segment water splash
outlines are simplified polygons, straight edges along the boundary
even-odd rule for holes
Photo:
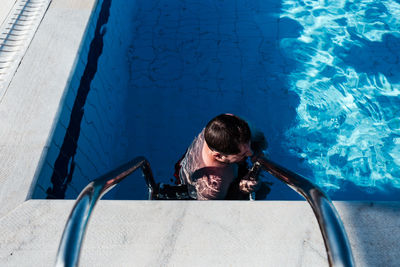
[[[296,155],[304,158],[312,168],[316,178],[315,182],[327,190],[339,188],[344,181],[350,181],[364,188],[380,188],[388,185],[400,189],[400,37],[400,4],[394,1],[361,0],[357,1],[317,1],[283,0],[281,18],[288,18],[297,21],[303,28],[298,38],[281,39],[281,47],[287,56],[297,61],[297,69],[289,75],[290,89],[298,94],[300,102],[297,108],[297,124],[287,131],[288,145]]]

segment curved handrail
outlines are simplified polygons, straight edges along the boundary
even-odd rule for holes
[[[60,243],[56,260],[56,266],[75,266],[78,264],[81,245],[90,216],[97,201],[99,199],[106,193],[125,178],[139,168],[141,168],[147,185],[149,189],[149,198],[151,199],[153,195],[153,191],[156,186],[149,162],[143,157],[138,157],[129,162],[93,181],[87,185],[78,197],[67,221]]]
[[[354,266],[354,262],[352,253],[346,233],[340,218],[334,206],[326,194],[317,186],[305,178],[263,157],[260,157],[255,160],[254,164],[259,164],[259,167],[263,167],[268,172],[279,179],[283,181],[304,197],[308,202],[312,208],[317,219],[324,241],[330,267],[331,266],[341,266],[350,267]]]
[[[138,157],[133,160],[108,173],[88,184],[78,197],[69,217],[65,227],[58,251],[56,261],[56,266],[76,266],[79,260],[80,249],[90,215],[97,201],[106,193],[125,178],[139,168],[141,168],[144,175],[146,183],[149,189],[149,198],[152,199],[156,184],[148,161],[143,157]],[[252,170],[256,175],[261,167],[262,168],[287,184],[300,194],[308,201],[314,212],[321,230],[327,253],[330,266],[346,266],[350,267],[354,266],[354,262],[351,250],[345,230],[338,214],[330,199],[325,195],[321,189],[305,178],[263,157],[260,157],[255,160]]]

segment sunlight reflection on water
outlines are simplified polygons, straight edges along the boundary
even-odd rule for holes
[[[297,108],[298,117],[297,122],[287,133],[288,147],[298,156],[303,157],[313,170],[317,184],[328,190],[338,189],[345,179],[365,188],[379,188],[389,185],[395,188],[400,188],[400,72],[399,64],[400,54],[400,4],[394,1],[309,1],[283,0],[281,18],[289,18],[298,22],[303,28],[298,38],[286,38],[281,40],[281,47],[287,56],[295,60],[297,64],[296,69],[289,75],[290,89],[298,94],[300,102]]]

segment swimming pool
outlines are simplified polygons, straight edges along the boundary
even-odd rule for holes
[[[310,178],[327,191],[333,199],[384,200],[398,200],[400,191],[399,86],[399,22],[400,7],[395,1],[218,1],[139,1],[131,2],[104,0],[98,2],[71,76],[61,114],[57,124],[33,194],[33,198],[75,198],[82,188],[91,180],[136,156],[142,155],[148,158],[158,181],[168,182],[172,176],[174,165],[195,136],[210,118],[220,113],[229,112],[241,115],[264,132],[270,144],[268,152],[271,159]],[[109,198],[122,199],[145,199],[145,185],[138,174],[110,193]],[[298,199],[295,193],[270,177],[265,177],[274,182],[269,199]]]

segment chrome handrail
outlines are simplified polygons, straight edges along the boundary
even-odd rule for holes
[[[77,266],[79,259],[80,250],[89,218],[98,199],[99,199],[121,181],[140,167],[144,175],[146,183],[149,189],[149,199],[153,198],[154,189],[157,187],[149,163],[144,157],[138,157],[133,160],[108,173],[88,184],[78,197],[76,202],[67,221],[59,247],[56,260],[56,266]],[[320,188],[305,178],[263,157],[260,157],[254,161],[253,171],[257,173],[258,169],[262,168],[274,176],[283,181],[300,194],[308,201],[313,210],[318,222],[323,238],[330,266],[341,266],[350,267],[354,266],[353,256],[345,230],[338,214],[334,206],[330,200]]]
[[[341,266],[350,267],[354,266],[354,261],[348,238],[341,220],[334,206],[328,196],[317,186],[305,178],[275,163],[264,157],[260,157],[253,162],[258,168],[262,167],[271,174],[287,184],[306,199],[312,208],[317,219],[323,238],[328,258],[329,266]]]
[[[115,170],[104,175],[88,184],[78,197],[67,221],[60,243],[56,259],[56,266],[77,266],[79,259],[81,245],[85,234],[88,221],[95,205],[100,198],[126,177],[141,167],[147,185],[149,189],[149,198],[151,199],[156,186],[149,162],[143,157],[138,157],[133,160],[121,166]]]

